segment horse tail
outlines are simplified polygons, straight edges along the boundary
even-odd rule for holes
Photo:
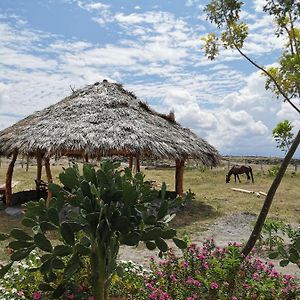
[[[251,174],[252,183],[254,183],[254,179],[252,169],[249,165],[250,176]]]

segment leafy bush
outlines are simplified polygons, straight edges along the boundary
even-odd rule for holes
[[[278,174],[280,166],[281,165],[274,165],[276,166],[272,166],[269,170],[268,168],[268,176],[270,177],[274,177]]]
[[[150,269],[129,261],[122,261],[117,264],[124,271],[113,275],[110,292],[111,296],[123,299],[140,300],[150,299],[155,300],[187,300],[206,299],[235,300],[240,299],[247,300],[258,299],[263,300],[286,299],[298,299],[300,295],[299,281],[298,283],[293,276],[279,274],[271,263],[264,263],[259,259],[249,256],[244,259],[240,254],[240,247],[237,243],[230,244],[224,248],[216,247],[214,241],[210,239],[204,243],[202,247],[192,244],[179,256],[172,250],[168,252],[163,260],[156,262],[151,257]],[[33,254],[26,261],[26,266],[16,265],[5,275],[11,279],[0,282],[0,298],[4,300],[13,299],[31,299],[40,300],[51,299],[47,293],[38,290],[38,286],[41,282],[42,276],[33,281],[29,266],[34,267],[40,265]],[[66,290],[60,299],[93,300],[89,269],[86,265],[81,274],[74,275],[68,283]],[[27,282],[21,279],[29,275]]]
[[[63,187],[56,184],[50,184],[49,189],[54,195],[47,206],[43,199],[37,203],[31,202],[27,204],[25,217],[22,221],[23,225],[32,229],[32,236],[19,229],[13,229],[9,235],[1,234],[0,239],[13,238],[8,247],[14,250],[10,257],[11,262],[0,269],[0,279],[10,268],[14,262],[24,260],[35,248],[41,251],[40,263],[37,269],[43,276],[44,282],[40,284],[39,289],[46,292],[51,292],[53,298],[58,298],[66,292],[73,277],[85,268],[89,271],[93,289],[93,293],[96,300],[107,299],[110,285],[113,274],[118,271],[116,261],[120,245],[137,246],[142,240],[150,251],[158,247],[161,254],[169,249],[165,239],[172,239],[177,247],[186,248],[186,243],[176,237],[176,231],[168,226],[168,222],[174,217],[169,214],[169,208],[178,205],[183,202],[182,198],[170,200],[165,198],[166,188],[164,184],[160,193],[159,205],[157,206],[158,191],[152,189],[150,183],[145,181],[143,173],[137,173],[134,177],[128,168],[123,173],[117,169],[119,165],[107,161],[102,164],[101,169],[96,170],[90,165],[84,165],[82,175],[80,174],[77,166],[64,170],[59,176]],[[54,232],[59,240],[54,242],[49,237],[49,232]],[[186,197],[192,197],[189,192]]]
[[[285,247],[282,245],[278,245],[276,251],[270,253],[269,257],[272,259],[276,258],[281,255],[282,259],[279,264],[283,267],[287,266],[290,262],[296,264],[300,269],[300,228],[296,229],[292,229],[289,225],[288,228],[287,232],[290,239],[290,244]]]
[[[270,218],[267,218],[263,226],[262,231],[260,235],[259,242],[260,240],[260,245],[264,245],[268,246],[268,247],[271,252],[274,247],[283,246],[284,242],[283,236],[287,234],[290,229],[289,229],[288,225],[283,222],[279,220],[275,220]]]
[[[289,299],[297,299],[300,295],[299,286],[292,276],[282,276],[275,270],[272,264],[265,264],[258,259],[248,257],[244,260],[240,253],[240,247],[236,244],[232,244],[225,248],[220,248],[216,247],[213,241],[209,240],[203,244],[202,248],[192,244],[184,252],[183,257],[179,257],[172,253],[168,253],[167,259],[157,264],[153,262],[151,267],[154,275],[150,277],[146,285],[149,289],[148,298],[153,300],[166,299],[187,300],[200,299]]]

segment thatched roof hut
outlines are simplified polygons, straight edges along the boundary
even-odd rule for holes
[[[131,92],[126,91],[120,84],[108,82],[104,80],[75,91],[69,96],[59,102],[33,114],[0,132],[0,155],[13,156],[13,160],[19,154],[37,157],[38,161],[44,158],[47,172],[47,161],[53,154],[75,156],[75,155],[100,156],[122,155],[130,157],[175,159],[173,160],[180,161],[190,158],[199,160],[206,165],[214,166],[218,163],[219,155],[216,149],[187,129],[180,126],[175,120],[173,114],[165,115],[155,112],[145,103],[141,101]]]

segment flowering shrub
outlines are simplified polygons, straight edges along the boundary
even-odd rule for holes
[[[221,299],[229,299],[233,300],[242,299],[298,299],[300,296],[300,288],[293,276],[287,275],[280,275],[274,268],[273,264],[269,263],[267,264],[256,258],[249,256],[244,261],[240,253],[240,248],[238,244],[234,243],[225,248],[216,247],[213,240],[207,240],[201,248],[192,243],[183,253],[182,257],[176,256],[173,252],[169,252],[165,260],[157,263],[153,260],[150,265],[153,273],[148,279],[146,283],[148,290],[148,296],[143,299],[162,300],[172,300]]]
[[[215,242],[211,239],[204,243],[202,247],[190,244],[180,257],[172,251],[168,252],[164,259],[157,263],[152,257],[150,263],[150,270],[142,266],[129,261],[122,261],[118,263],[122,272],[113,276],[110,291],[111,299],[130,299],[143,300],[147,299],[158,300],[194,300],[198,299],[243,300],[253,299],[270,300],[300,299],[300,285],[292,275],[280,275],[275,269],[272,263],[264,263],[251,255],[244,259],[240,254],[240,246],[236,243],[230,244],[225,248],[216,247]],[[0,281],[0,299],[6,300],[11,299],[28,299],[41,300],[50,299],[50,295],[38,289],[39,284],[43,282],[42,276],[35,277],[28,269],[37,267],[40,263],[35,253],[22,264],[18,264],[5,275],[6,280]],[[93,300],[92,288],[87,265],[80,274],[76,274],[68,283],[65,293],[60,299]]]

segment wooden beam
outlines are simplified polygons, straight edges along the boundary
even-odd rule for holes
[[[37,158],[37,175],[36,179],[39,183],[41,181],[42,171],[42,156],[40,152],[38,152],[37,155],[36,160]]]
[[[140,159],[139,155],[137,155],[135,160],[136,164],[135,168],[136,172],[136,173],[140,172]]]
[[[176,160],[176,165],[175,182],[175,188],[176,194],[181,195],[183,194],[183,183],[184,165],[184,161],[183,159],[181,160]]]
[[[132,171],[133,165],[133,157],[131,156],[129,156],[128,163],[129,166],[128,166],[131,171]]]
[[[5,192],[6,206],[11,206],[12,196],[12,178],[14,166],[17,158],[18,154],[17,152],[14,152],[12,159],[8,167],[8,169],[6,175],[6,188]]]
[[[45,169],[47,177],[48,184],[53,182],[50,166],[50,158],[48,157],[46,157],[44,158],[45,162]],[[49,190],[48,188],[48,193],[46,202],[46,206],[48,207],[50,199],[52,198],[52,194]]]

